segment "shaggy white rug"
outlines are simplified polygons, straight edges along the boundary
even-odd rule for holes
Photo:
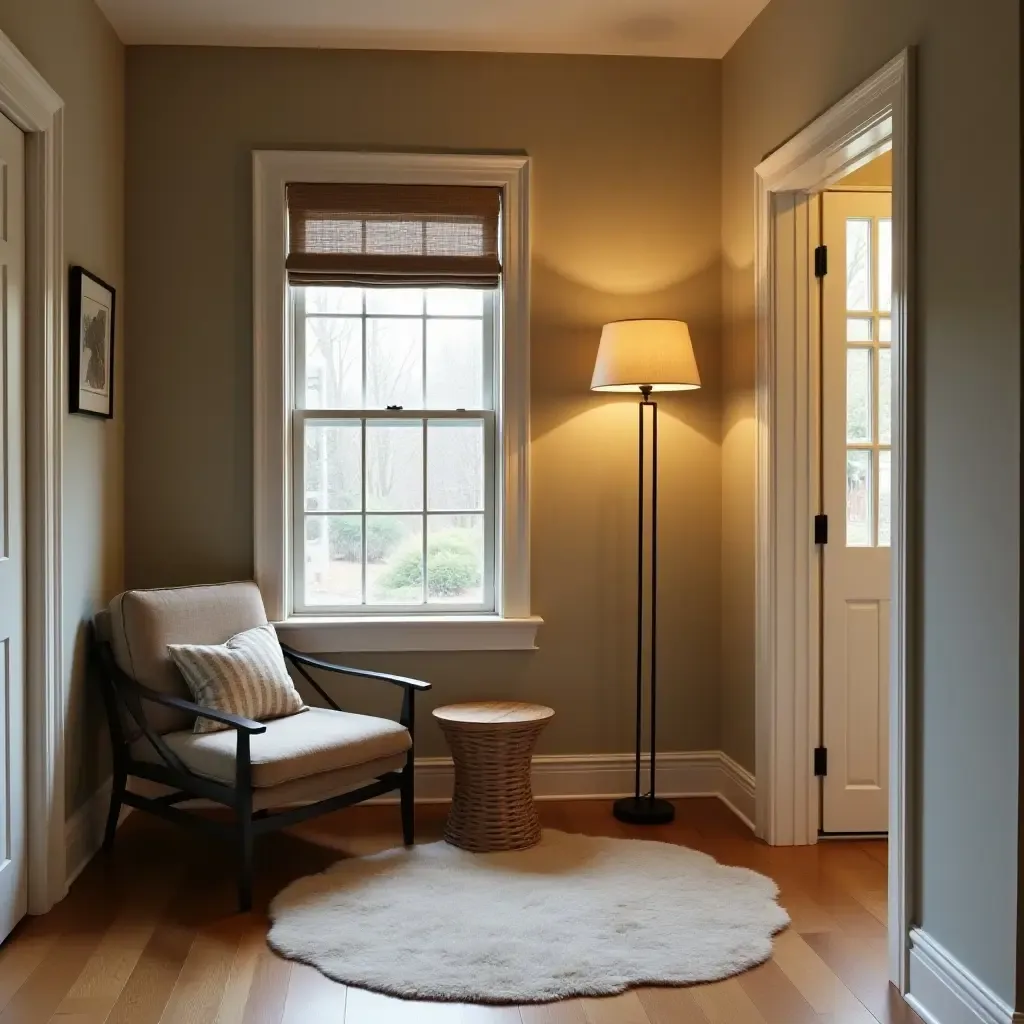
[[[308,963],[337,981],[407,998],[505,1003],[539,1002],[584,995],[610,995],[640,984],[678,985],[722,979],[767,960],[771,953],[771,936],[789,923],[788,915],[776,904],[777,886],[772,880],[745,868],[721,866],[705,854],[661,842],[590,837],[545,830],[541,844],[524,852],[471,854],[441,842],[342,861],[321,874],[300,879],[281,892],[272,902],[269,944],[283,956]]]

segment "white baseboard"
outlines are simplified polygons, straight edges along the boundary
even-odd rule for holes
[[[1024,1020],[1024,1014],[1017,1013],[937,942],[921,929],[914,928],[910,933],[910,961],[908,1003],[929,1024],[1014,1024]]]
[[[666,798],[717,797],[752,831],[755,808],[754,776],[721,751],[660,753],[657,760],[658,794]],[[594,755],[556,755],[536,756],[533,761],[533,785],[537,800],[612,799],[632,793],[634,788],[634,756],[630,754],[598,754]],[[65,840],[69,887],[101,847],[109,805],[111,781],[107,780],[66,823]],[[454,780],[453,764],[451,758],[421,758],[416,763],[416,783],[417,803],[439,803],[451,800]],[[373,802],[397,802],[397,795],[390,794]],[[122,807],[119,825],[128,816],[132,808]],[[205,805],[207,801],[191,801],[181,806],[192,807]]]
[[[659,753],[657,760],[658,794],[666,798],[717,797],[751,829],[755,809],[753,776],[721,751]],[[538,755],[533,758],[532,781],[536,800],[612,799],[631,794],[634,789],[634,754],[595,754],[591,755]],[[452,758],[421,758],[416,763],[416,802],[437,803],[450,801],[453,789],[454,773]],[[397,795],[378,798],[378,802],[397,802]],[[647,784],[647,772],[643,780]]]
[[[102,845],[110,799],[112,780],[108,778],[65,823],[65,839],[67,874],[67,884],[69,888]],[[122,805],[118,825],[122,824],[132,809]]]
[[[751,831],[755,831],[754,821],[756,814],[755,781],[754,775],[722,751],[717,753],[721,761],[722,785],[717,795],[741,820]]]

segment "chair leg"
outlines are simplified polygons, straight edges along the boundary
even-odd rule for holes
[[[252,908],[253,851],[254,829],[251,759],[249,734],[238,730],[236,740],[236,796],[237,802],[235,806],[239,831],[240,861],[238,885],[238,904],[240,913],[247,913]]]
[[[241,821],[239,826],[240,850],[240,860],[238,884],[238,907],[240,913],[248,913],[252,907],[253,851],[253,844],[254,840],[251,815],[246,819]]]
[[[414,845],[415,837],[414,788],[414,782],[411,764],[403,770],[400,791],[402,828],[403,834],[403,841],[406,846]]]
[[[112,784],[110,803],[103,841],[103,852],[108,853],[112,850],[119,818],[121,806],[126,786],[126,773],[115,768]]]

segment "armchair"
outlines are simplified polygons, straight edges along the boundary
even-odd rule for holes
[[[95,618],[93,653],[102,687],[113,752],[113,784],[103,849],[111,850],[122,803],[171,821],[226,837],[235,843],[239,854],[238,902],[241,912],[251,908],[254,840],[256,836],[396,790],[400,793],[403,840],[408,846],[414,842],[414,755],[415,695],[431,685],[415,679],[337,665],[281,645],[287,661],[312,687],[328,706],[262,722],[196,705],[168,653],[168,643],[220,644],[242,631],[267,622],[258,588],[252,582],[129,592],[119,595]],[[402,700],[398,721],[345,712],[311,674],[311,670],[345,675],[401,688]],[[201,797],[234,810],[234,821],[219,821],[176,806]],[[170,787],[159,796],[145,796],[127,788],[131,777]],[[216,732],[197,734],[191,728],[198,715],[228,727]]]

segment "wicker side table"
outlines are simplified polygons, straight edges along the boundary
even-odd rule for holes
[[[433,711],[452,751],[455,771],[454,797],[445,831],[445,840],[455,846],[474,852],[526,849],[540,841],[541,827],[533,799],[530,774],[532,753],[538,736],[554,713],[553,709],[539,705],[510,702],[482,702],[444,706]]]

